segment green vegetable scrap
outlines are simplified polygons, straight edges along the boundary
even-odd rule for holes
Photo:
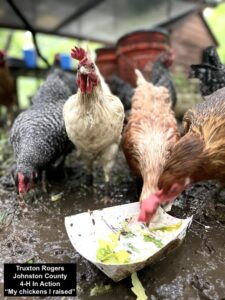
[[[55,202],[56,201],[61,200],[63,195],[63,192],[62,192],[58,194],[56,194],[51,196],[51,201]]]
[[[133,293],[137,296],[137,300],[148,300],[148,298],[145,292],[145,290],[142,285],[140,281],[137,276],[137,274],[135,271],[133,274],[132,272],[131,278],[133,287],[131,289]]]
[[[94,285],[96,286],[90,290],[90,296],[95,296],[103,294],[109,292],[111,290],[112,290],[111,284],[110,286],[109,284],[107,285],[100,284],[98,287],[98,285]]]
[[[140,253],[140,250],[138,249],[130,243],[128,243],[127,246],[133,251],[137,253]]]
[[[121,233],[125,238],[131,238],[135,236],[135,235],[128,226],[128,224],[130,220],[129,220],[122,222],[121,225],[122,226]]]
[[[163,247],[163,243],[161,242],[162,241],[155,238],[152,236],[145,234],[144,235],[144,241],[147,242],[151,242],[155,244],[155,246],[157,246],[159,248]]]
[[[116,233],[113,233],[109,235],[109,241],[101,240],[99,240],[99,248],[98,248],[96,253],[96,257],[99,261],[110,264],[118,264],[129,263],[130,259],[130,255],[127,251],[123,250],[115,251],[115,249],[118,245],[118,241],[120,236],[120,232]]]
[[[182,224],[182,221],[181,221],[178,223],[167,226],[165,226],[154,228],[150,228],[150,231],[161,231],[165,232],[166,231],[168,232],[179,229]]]
[[[131,238],[135,236],[135,234],[131,232],[126,232],[124,231],[120,233],[126,238]]]
[[[28,264],[33,264],[34,262],[34,258],[32,258],[27,261],[25,262]]]

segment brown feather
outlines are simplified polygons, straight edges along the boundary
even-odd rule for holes
[[[184,124],[186,133],[174,147],[172,154],[165,167],[164,171],[159,180],[159,187],[166,191],[171,187],[174,182],[184,181],[184,178],[190,177],[191,182],[194,182],[216,179],[225,183],[225,144],[224,140],[225,134],[225,87],[208,96],[205,101],[199,104],[194,108],[189,110],[184,117]]]
[[[138,84],[132,99],[132,109],[123,136],[123,150],[128,164],[132,171],[138,176],[143,178],[144,184],[141,197],[141,201],[157,190],[158,179],[163,169],[165,163],[169,156],[173,146],[178,139],[179,135],[174,114],[171,108],[171,101],[168,90],[163,87],[158,87],[154,86],[139,75]]]

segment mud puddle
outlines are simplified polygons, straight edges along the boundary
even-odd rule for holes
[[[59,262],[70,263],[77,263],[77,278],[78,296],[65,298],[85,300],[90,298],[98,300],[113,300],[136,299],[130,289],[130,277],[118,283],[114,283],[95,267],[76,253],[69,241],[64,226],[64,217],[91,209],[94,209],[137,201],[137,194],[135,184],[127,168],[122,154],[120,153],[113,177],[111,202],[104,197],[104,188],[101,170],[97,170],[94,188],[89,190],[84,184],[85,180],[84,172],[81,165],[70,162],[70,171],[67,180],[56,183],[49,187],[49,195],[39,194],[36,199],[28,203],[29,212],[23,213],[15,203],[15,193],[1,188],[0,193],[1,202],[0,209],[0,215],[5,217],[0,222],[0,299],[3,299],[3,263],[18,262],[22,263],[26,262],[35,263],[42,262],[55,263]],[[183,245],[167,258],[150,267],[138,272],[139,277],[145,288],[150,300],[170,300],[174,299],[185,300],[197,300],[207,299],[220,300],[225,299],[225,207],[222,201],[223,199],[225,204],[225,196],[221,194],[221,203],[217,204],[216,210],[213,210],[213,193],[216,189],[215,183],[197,184],[177,200],[171,214],[183,218],[194,214],[194,220]],[[92,288],[100,284],[112,286],[108,292],[94,297],[89,296]],[[57,201],[52,201],[52,196],[62,193]],[[32,299],[39,299],[37,296]]]

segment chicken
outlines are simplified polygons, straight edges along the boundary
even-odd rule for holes
[[[99,158],[103,168],[106,185],[108,187],[110,180],[110,173],[115,161],[116,156],[120,142],[124,119],[124,109],[120,99],[113,95],[101,76],[97,67],[88,53],[83,48],[74,48],[70,56],[79,61],[77,73],[77,78],[78,92],[69,98],[65,104],[63,110],[64,119],[67,133],[70,139],[75,145],[87,168],[88,172],[87,180],[90,185],[93,179],[92,172],[93,163],[96,158]]]
[[[160,55],[157,60],[153,63],[151,71],[151,82],[156,86],[162,86],[166,87],[169,91],[172,102],[172,106],[175,107],[177,100],[176,91],[170,72],[168,68],[173,64],[175,57],[175,53],[173,49],[170,50],[161,54]]]
[[[146,202],[152,193],[158,192],[158,179],[169,156],[172,148],[178,139],[179,135],[175,118],[171,107],[172,104],[168,89],[161,87],[157,87],[146,81],[140,72],[136,70],[137,78],[137,87],[134,95],[132,99],[132,106],[131,113],[124,131],[122,144],[124,153],[128,164],[133,173],[143,179],[143,188],[140,196],[141,208],[141,212],[139,216],[139,221],[148,222],[148,214],[146,211]]]
[[[16,91],[14,79],[11,74],[8,66],[7,65],[5,58],[5,53],[2,51],[0,51],[0,105],[2,105],[6,107],[7,111],[7,126],[10,127],[12,123],[13,119],[13,107],[16,103]]]
[[[153,193],[149,199],[149,204],[148,211],[150,216],[153,216],[158,205],[162,203],[167,203],[172,201],[181,194],[181,192],[191,184],[201,181],[210,180],[214,179],[223,182],[225,177],[225,145],[224,141],[225,129],[225,88],[223,88],[206,97],[204,102],[199,103],[197,106],[187,111],[183,119],[185,129],[184,136],[176,143],[160,177],[158,185],[159,191]]]
[[[221,62],[215,48],[211,46],[206,48],[203,52],[203,59],[202,64],[194,65],[190,66],[191,70],[190,75],[191,78],[198,78],[200,81],[200,88],[202,96],[206,96],[209,95],[222,88],[225,87],[225,67]]]
[[[215,47],[213,46],[209,46],[203,50],[202,59],[202,63],[204,64],[208,64],[217,67],[221,67],[222,65],[222,64],[218,55]]]
[[[50,69],[49,74],[51,74],[53,73],[59,76],[62,81],[68,86],[72,94],[76,93],[77,89],[77,84],[76,86],[75,78],[74,74],[73,74],[68,71],[64,71],[60,66],[60,56],[57,52],[57,54],[55,54],[54,61],[52,66]]]
[[[131,109],[131,100],[133,96],[134,92],[134,88],[127,82],[123,80],[119,77],[115,75],[113,75],[108,78],[107,82],[113,94],[119,97],[124,106],[125,111],[127,111]]]
[[[69,140],[66,133],[63,117],[62,109],[65,102],[71,94],[69,89],[60,79],[56,74],[50,74],[33,98],[33,105],[28,109],[20,114],[16,119],[11,130],[10,139],[16,160],[15,180],[17,188],[17,192],[22,195],[28,192],[41,177],[41,173],[49,167],[50,165],[66,155],[71,149],[72,144]]]
[[[158,58],[153,64],[151,62],[151,67],[147,63],[146,69],[152,68],[150,72],[152,76],[147,76],[147,80],[151,81],[155,86],[164,86],[169,90],[172,101],[173,108],[175,105],[177,100],[176,91],[170,72],[168,69],[172,64],[175,58],[175,51],[171,50],[161,54]],[[119,97],[122,102],[124,106],[125,111],[130,110],[131,106],[131,100],[134,94],[134,88],[127,82],[115,75],[112,75],[107,81],[112,92],[114,94]],[[149,73],[149,70],[147,71],[144,73]]]

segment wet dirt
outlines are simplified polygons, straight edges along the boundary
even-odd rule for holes
[[[120,152],[113,174],[113,181],[111,187],[112,194],[111,201],[105,201],[102,171],[97,167],[93,189],[85,187],[85,172],[81,163],[70,157],[67,163],[67,179],[50,185],[48,189],[48,194],[39,193],[34,200],[28,202],[28,212],[23,213],[16,203],[16,195],[14,191],[10,191],[0,188],[0,292],[0,299],[4,299],[3,294],[3,264],[16,262],[20,263],[31,262],[36,263],[40,262],[55,263],[77,263],[77,297],[67,297],[66,299],[77,299],[84,300],[92,298],[98,300],[123,300],[136,299],[131,290],[131,282],[130,277],[116,284],[93,265],[76,253],[67,236],[64,225],[64,217],[70,215],[94,209],[137,201],[138,197],[135,182],[129,172],[123,156]],[[196,185],[183,193],[175,203],[171,213],[175,216],[184,218],[188,216],[194,215],[194,219],[183,244],[166,258],[157,263],[138,272],[139,277],[150,300],[209,300],[220,300],[225,299],[225,194],[221,193],[219,200],[214,207],[215,192],[217,187],[215,183],[210,182]],[[111,290],[101,295],[90,297],[90,292],[93,287],[102,284],[111,284]],[[63,192],[57,201],[52,201],[51,196]],[[62,299],[58,297],[43,297],[39,299]],[[30,299],[32,298],[13,298],[16,299]]]

